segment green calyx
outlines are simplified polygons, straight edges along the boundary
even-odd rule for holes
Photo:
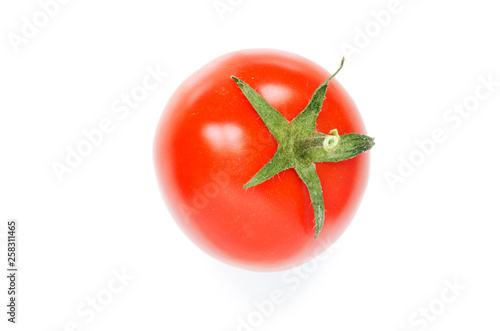
[[[279,112],[267,103],[265,99],[247,84],[237,77],[231,77],[238,85],[240,89],[264,122],[267,127],[278,143],[277,151],[271,160],[266,164],[245,184],[243,188],[248,188],[259,184],[269,179],[284,170],[294,168],[297,173],[308,189],[313,207],[315,218],[315,239],[322,229],[325,217],[325,212],[322,187],[316,170],[315,163],[320,162],[338,162],[352,158],[374,147],[374,139],[364,135],[353,133],[339,135],[336,129],[327,134],[316,132],[316,121],[321,109],[329,82],[339,72],[343,65],[343,58],[339,69],[317,88],[305,109],[290,122],[283,117]]]

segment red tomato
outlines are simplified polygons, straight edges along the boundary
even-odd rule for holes
[[[317,163],[316,167],[323,189],[325,212],[324,226],[318,238],[314,240],[314,214],[307,188],[293,169],[289,169],[258,185],[247,189],[242,188],[273,156],[277,148],[277,142],[231,76],[237,76],[253,88],[289,121],[295,118],[306,106],[317,88],[330,76],[329,72],[306,58],[286,52],[266,49],[236,51],[215,59],[187,78],[172,96],[165,109],[156,132],[154,151],[156,169],[159,185],[172,216],[187,236],[203,250],[214,257],[231,265],[258,271],[274,271],[287,269],[302,264],[331,246],[347,227],[354,215],[366,187],[369,169],[369,155],[365,153],[348,160],[332,163]],[[365,134],[365,129],[361,117],[352,99],[334,78],[329,84],[322,109],[317,119],[316,131],[326,133],[336,128],[341,135],[354,132]]]

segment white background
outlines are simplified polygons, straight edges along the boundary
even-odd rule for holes
[[[7,219],[19,219],[19,313],[17,326],[6,322],[7,283],[5,276],[0,283],[1,330],[38,330],[42,331],[93,330],[250,330],[240,322],[253,323],[253,330],[499,330],[500,289],[498,185],[498,131],[500,100],[498,85],[462,119],[448,109],[475,100],[476,88],[485,93],[479,77],[500,83],[499,7],[491,0],[457,1],[403,0],[382,28],[372,14],[391,7],[389,0],[368,1],[328,0],[294,1],[232,0],[232,9],[219,16],[211,0],[173,1],[74,0],[62,5],[40,30],[16,48],[11,41],[13,35],[22,36],[22,27],[42,10],[37,0],[3,1],[0,6],[0,176],[1,266],[6,264],[5,236]],[[212,59],[230,51],[258,47],[282,49],[305,56],[334,72],[347,44],[358,48],[337,77],[358,104],[369,134],[376,137],[377,146],[372,150],[371,179],[361,207],[338,247],[325,260],[292,272],[256,273],[225,266],[197,249],[172,222],[158,191],[152,163],[152,141],[158,119],[172,92],[188,75]],[[114,130],[60,182],[52,169],[52,162],[64,162],[68,146],[74,148],[84,137],[82,131],[95,129],[104,117],[113,120]],[[116,99],[141,84],[148,68],[159,68],[170,75],[122,120],[110,110]],[[443,131],[447,139],[435,145],[423,159],[416,142],[431,138],[434,128]],[[268,300],[274,290],[282,292],[285,298],[264,317],[253,303]],[[108,287],[116,271],[132,276],[108,299]],[[76,312],[80,308],[88,312],[87,299],[98,296],[106,302],[93,317]],[[417,164],[412,174],[399,165],[410,158]],[[387,173],[401,176],[391,191]],[[358,31],[369,27],[371,36],[363,42]],[[453,293],[446,282],[460,284]],[[420,315],[426,308],[430,315]]]

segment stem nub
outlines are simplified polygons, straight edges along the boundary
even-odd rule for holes
[[[329,132],[334,135],[329,135],[324,139],[323,144],[323,148],[324,148],[326,152],[332,152],[336,149],[337,149],[340,143],[340,137],[338,133],[337,129],[335,129]]]

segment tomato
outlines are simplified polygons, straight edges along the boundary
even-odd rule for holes
[[[332,245],[348,226],[359,205],[367,183],[369,168],[369,155],[365,153],[339,162],[312,162],[311,171],[315,169],[320,180],[324,202],[324,221],[319,235],[319,227],[315,232],[315,213],[310,188],[293,167],[278,173],[271,178],[249,188],[243,186],[274,157],[280,143],[243,93],[242,84],[236,82],[236,77],[253,89],[288,121],[292,121],[305,109],[316,90],[330,75],[326,70],[308,59],[287,52],[267,49],[239,51],[224,55],[212,61],[187,78],[172,95],[159,122],[154,142],[154,159],[159,186],[172,217],[189,238],[204,251],[221,261],[242,268],[259,271],[278,271],[298,266],[319,254]],[[329,81],[314,133],[327,133],[336,128],[341,138],[350,133],[366,134],[363,121],[352,99],[336,80]]]

